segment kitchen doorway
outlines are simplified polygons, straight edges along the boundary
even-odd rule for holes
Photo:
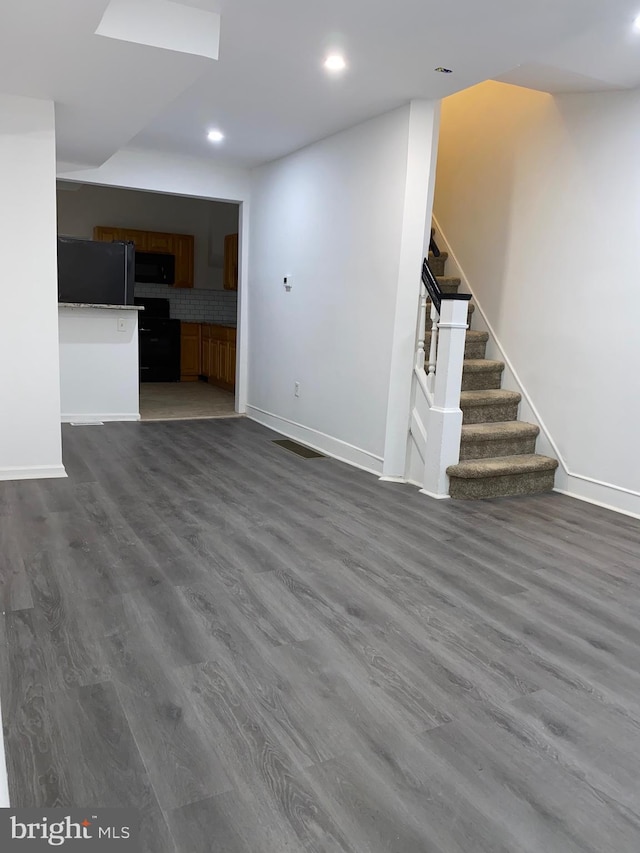
[[[58,186],[58,229],[60,234],[108,242],[121,241],[133,243],[135,248],[134,302],[144,309],[139,316],[140,413],[142,421],[232,417],[236,415],[236,332],[238,316],[238,293],[240,205],[236,203],[97,185],[65,185],[61,181]]]

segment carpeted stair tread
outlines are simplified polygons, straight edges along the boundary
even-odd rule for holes
[[[531,473],[543,471],[555,471],[558,466],[558,461],[552,458],[537,454],[522,455],[470,460],[465,461],[448,467],[447,472],[450,478],[469,479],[480,479]]]
[[[524,437],[536,437],[540,431],[538,425],[517,421],[508,421],[491,423],[467,424],[462,425],[461,442],[485,442],[505,440]]]
[[[500,389],[502,380],[503,371],[505,366],[503,362],[490,360],[483,358],[469,358],[464,360],[463,364],[462,385],[462,391],[472,391],[486,389]]]
[[[466,342],[488,342],[489,336],[488,332],[473,330],[470,329],[466,331]]]
[[[477,373],[488,372],[503,371],[505,366],[504,362],[485,359],[465,359],[463,363],[463,373]]]
[[[465,334],[465,339],[467,343],[487,343],[489,339],[489,334],[485,332],[468,329]],[[430,336],[431,330],[429,329],[426,334]]]
[[[517,420],[519,404],[522,396],[516,392],[506,391],[499,388],[479,389],[472,388],[462,391],[460,397],[460,407],[463,413],[463,423],[468,424],[503,422]],[[482,376],[482,374],[470,374],[475,377]],[[467,379],[471,375],[467,374]]]
[[[456,277],[443,276],[437,275],[436,279],[443,293],[457,293],[461,283],[461,279]]]
[[[460,394],[460,406],[481,406],[519,403],[521,400],[521,394],[517,392],[500,389],[465,391]]]
[[[440,256],[436,257],[430,252],[428,260],[430,268],[434,275],[445,275],[446,263],[449,255],[445,252],[442,252]]]
[[[465,359],[484,359],[485,355],[486,345],[489,339],[489,334],[486,332],[468,329],[465,334]],[[429,354],[431,341],[431,322],[428,312],[425,333],[425,352]],[[468,320],[471,321],[471,316]]]

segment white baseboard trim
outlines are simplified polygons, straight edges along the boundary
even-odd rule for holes
[[[113,422],[135,422],[140,421],[140,413],[127,413],[89,414],[85,413],[81,414],[67,414],[63,413],[61,416],[61,423],[78,423]]]
[[[53,465],[49,466],[38,466],[23,468],[8,468],[0,469],[0,481],[39,479],[66,478],[68,475],[63,465]]]
[[[319,452],[365,471],[382,476],[383,458],[327,434],[251,405],[247,405],[246,414],[248,418],[270,428],[288,438],[298,441]]]
[[[629,490],[579,475],[569,473],[564,488],[555,488],[555,492],[640,520],[640,493]]]
[[[423,494],[433,499],[438,500],[451,500],[450,495],[438,495],[430,492],[422,488],[419,491],[420,494]]]
[[[401,477],[385,476],[380,476],[379,481],[383,482],[387,482],[399,484],[406,484],[407,482],[406,478]]]

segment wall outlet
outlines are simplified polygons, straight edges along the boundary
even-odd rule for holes
[[[300,382],[296,381],[294,385],[294,396],[299,398],[300,394]]]
[[[126,333],[127,331],[127,320],[121,317],[117,319],[117,331]]]

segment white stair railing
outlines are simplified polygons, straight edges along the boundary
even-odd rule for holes
[[[424,463],[424,471],[422,492],[436,498],[447,498],[449,489],[447,468],[459,461],[462,418],[460,399],[469,299],[469,294],[444,294],[425,259],[423,264],[415,370],[415,391],[410,430]],[[427,297],[431,297],[431,336],[427,369],[425,371],[425,337]]]
[[[427,387],[432,395],[434,392],[435,384],[436,362],[438,335],[438,325],[439,315],[434,303],[431,304],[431,334],[427,376]]]

